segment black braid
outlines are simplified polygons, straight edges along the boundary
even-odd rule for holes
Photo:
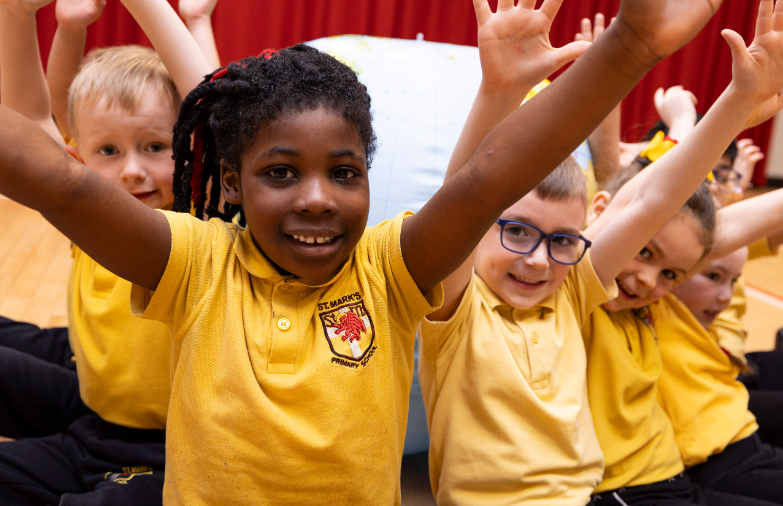
[[[213,76],[221,70],[207,76],[182,102],[179,117],[174,129],[174,156],[175,162],[173,211],[191,212],[193,153],[191,146],[191,136],[200,123],[204,124],[203,146],[204,166],[201,183],[202,200],[194,209],[199,218],[204,215],[230,221],[241,211],[241,206],[224,203],[220,211],[220,164],[221,160],[238,171],[242,154],[254,139],[260,127],[276,119],[286,111],[300,111],[325,107],[341,113],[345,119],[354,125],[365,146],[367,161],[369,166],[376,148],[376,139],[372,126],[369,95],[352,70],[334,58],[309,46],[301,44],[275,52],[271,58],[251,57],[228,65],[222,77],[212,81]]]

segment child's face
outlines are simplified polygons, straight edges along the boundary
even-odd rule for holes
[[[107,107],[103,98],[94,105],[81,106],[76,112],[77,131],[76,148],[68,148],[82,163],[107,177],[151,208],[168,208],[173,202],[173,179],[174,163],[172,159],[172,130],[178,116],[168,99],[149,89],[144,95],[137,111],[132,114],[118,105]]]
[[[558,289],[568,274],[571,266],[555,262],[548,256],[547,241],[543,240],[535,251],[529,254],[515,253],[504,248],[500,241],[501,225],[495,224],[485,235],[478,245],[474,264],[476,272],[499,297],[512,306],[519,309],[528,309],[535,306]],[[577,199],[555,201],[541,199],[533,190],[504,212],[500,218],[530,224],[549,234],[557,232],[580,236],[585,217],[585,204]]]
[[[742,269],[747,259],[747,248],[742,248],[729,255],[718,260],[701,272],[693,276],[681,285],[671,289],[673,293],[689,308],[699,322],[706,328],[710,326],[718,315],[729,306],[733,293],[733,285],[741,274]]]
[[[239,174],[224,164],[222,171],[223,194],[228,202],[242,205],[250,231],[260,249],[279,269],[303,278],[321,278],[335,274],[358,243],[366,226],[369,209],[369,182],[365,148],[354,126],[339,113],[323,108],[299,112],[284,112],[280,118],[261,128],[254,141],[241,156]]]
[[[701,243],[695,219],[688,214],[681,212],[664,225],[642,251],[626,266],[616,279],[619,291],[618,297],[604,304],[604,308],[610,311],[619,311],[625,309],[640,308],[658,300],[678,282],[684,279],[689,269],[693,267],[704,253],[704,247]]]
[[[716,183],[714,182],[709,185],[710,190],[714,197],[719,207],[724,207],[742,199],[742,192],[736,192],[728,194],[721,191]],[[727,155],[723,155],[713,169],[715,171],[723,169],[732,169],[732,163],[731,158]]]

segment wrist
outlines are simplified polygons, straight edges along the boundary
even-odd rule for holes
[[[648,70],[664,59],[668,55],[661,55],[654,51],[646,40],[640,35],[638,31],[627,24],[619,15],[615,20],[606,30],[603,35],[611,34],[615,39],[615,43],[619,43],[623,47],[637,63]]]
[[[68,19],[61,19],[57,18],[57,30],[61,32],[61,34],[71,37],[79,37],[86,36],[86,31],[89,23],[86,24],[79,21]]]
[[[485,103],[492,106],[506,109],[519,107],[529,92],[536,85],[526,85],[516,86],[514,91],[494,89],[482,80],[477,95]]]
[[[16,3],[11,4],[0,4],[0,12],[9,19],[25,18],[34,17],[39,7],[30,7],[26,5],[20,5]]]
[[[189,17],[182,16],[183,20],[188,28],[191,29],[205,26],[209,26],[211,28],[211,15],[197,15],[195,16],[187,16]]]

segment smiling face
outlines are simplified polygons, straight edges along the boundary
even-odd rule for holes
[[[170,99],[153,90],[146,90],[134,114],[117,105],[107,108],[105,98],[93,104],[86,104],[75,111],[75,119],[78,125],[75,141],[77,148],[68,150],[83,163],[108,178],[151,208],[168,208],[174,200],[172,187],[174,164],[172,157],[172,128],[177,119],[177,113],[172,107]]]
[[[479,243],[474,264],[476,272],[498,296],[515,308],[528,309],[536,305],[559,288],[568,274],[571,266],[555,262],[548,256],[547,241],[542,241],[536,250],[529,254],[515,253],[504,248],[500,241],[501,227],[496,223],[485,235]],[[534,190],[528,194],[504,212],[500,218],[530,224],[549,234],[557,232],[579,236],[585,217],[585,208],[582,199],[550,200],[541,199]]]
[[[320,278],[335,274],[360,240],[366,225],[369,209],[369,192],[368,169],[365,149],[355,127],[343,118],[342,114],[322,107],[313,110],[283,112],[280,117],[260,129],[255,139],[240,157],[241,168],[238,173],[226,165],[222,167],[222,187],[224,196],[230,203],[241,204],[252,236],[262,251],[279,269],[303,278]]]
[[[625,268],[616,279],[620,295],[602,306],[611,311],[643,307],[658,300],[679,281],[683,280],[687,272],[704,254],[705,248],[700,239],[699,225],[689,212],[681,211],[661,228],[651,241],[647,245]]]
[[[728,308],[733,294],[733,286],[740,275],[748,256],[747,248],[742,248],[718,260],[701,272],[693,276],[681,285],[676,287],[672,291],[691,311],[699,322],[706,328],[711,325],[720,312]]]

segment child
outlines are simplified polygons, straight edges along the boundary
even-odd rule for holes
[[[624,2],[618,21],[588,51],[587,65],[578,63],[525,107],[524,115],[514,112],[489,134],[471,162],[456,175],[414,217],[401,216],[365,231],[368,207],[367,170],[374,149],[368,95],[349,68],[305,45],[247,59],[209,76],[184,101],[176,130],[177,208],[188,207],[187,197],[214,176],[208,212],[214,214],[219,192],[229,205],[220,213],[227,218],[241,206],[247,230],[215,219],[206,224],[189,215],[154,211],[66,156],[22,117],[0,106],[0,193],[37,209],[93,258],[136,285],[131,297],[134,310],[167,322],[172,328],[172,394],[167,429],[167,481],[163,502],[191,504],[241,503],[251,504],[320,503],[399,503],[399,472],[415,330],[418,320],[441,303],[440,281],[463,262],[500,213],[534,187],[576,147],[653,64],[688,41],[711,16],[714,5],[703,2],[669,4],[647,1]],[[180,46],[160,43],[184,30],[166,1],[126,1],[165,61],[173,55],[191,54],[190,65],[203,59],[184,36]],[[770,84],[764,76],[761,89],[749,91],[738,110],[750,110]],[[484,46],[520,31],[514,24],[510,30],[484,33]],[[480,23],[491,16],[486,2],[475,2]],[[196,130],[195,151],[204,161],[189,150],[191,128]],[[777,87],[778,74],[762,64],[761,75],[772,75]],[[581,115],[568,116],[578,105]]]
[[[585,184],[564,163],[533,191],[505,211],[480,242],[473,257],[444,281],[444,305],[421,323],[421,378],[431,435],[430,474],[437,501],[444,504],[586,504],[604,469],[585,394],[585,352],[579,331],[594,308],[613,297],[613,280],[620,270],[678,210],[722,153],[722,142],[728,142],[723,119],[740,128],[747,118],[731,114],[730,97],[718,107],[702,130],[675,152],[677,157],[659,161],[660,177],[651,178],[623,213],[593,236],[592,246],[578,235],[584,219]],[[493,61],[510,61],[496,57],[480,45],[485,78],[446,177],[450,176],[492,124],[488,120],[507,114],[510,108],[494,107],[488,97],[500,95],[497,89],[489,89]],[[497,22],[502,22],[509,12],[498,10]],[[479,38],[493,25],[480,26]]]
[[[69,305],[71,347],[59,341],[66,332],[41,331],[4,319],[0,343],[28,351],[34,340],[38,349],[54,347],[73,349],[78,375],[19,352],[1,346],[3,397],[3,430],[16,437],[43,436],[61,432],[66,434],[0,445],[0,463],[11,478],[4,480],[1,494],[7,504],[56,503],[75,501],[106,501],[116,504],[160,504],[162,499],[165,428],[170,392],[169,369],[170,352],[169,331],[165,325],[132,317],[127,302],[132,286],[92,260],[75,246]],[[136,46],[93,50],[71,86],[67,116],[77,146],[68,146],[69,151],[150,207],[169,207],[173,199],[170,131],[180,104],[179,92],[154,51]],[[61,144],[48,111],[48,95],[36,49],[34,13],[45,1],[23,5],[4,4],[0,10],[2,44],[0,50],[3,72],[3,102],[32,116]],[[88,2],[78,5],[60,0],[72,17],[95,6]]]

